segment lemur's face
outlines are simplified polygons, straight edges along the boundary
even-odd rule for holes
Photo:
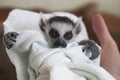
[[[78,34],[80,31],[80,27],[79,25],[75,23],[67,17],[57,16],[55,16],[53,17],[48,20],[41,19],[40,27],[43,32],[44,33],[47,40],[49,44],[53,47],[65,47],[68,45],[66,44],[73,40],[76,35],[78,35]]]

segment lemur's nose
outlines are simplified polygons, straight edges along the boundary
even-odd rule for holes
[[[67,45],[65,41],[60,41],[60,46],[64,47],[68,46]]]
[[[66,47],[67,45],[65,41],[60,39],[59,39],[55,41],[54,46],[57,47]]]

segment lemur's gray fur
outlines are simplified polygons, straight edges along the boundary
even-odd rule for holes
[[[65,47],[67,46],[67,42],[68,43],[72,40],[80,33],[81,29],[80,23],[78,22],[74,23],[71,19],[65,16],[61,17],[63,16],[54,16],[47,20],[45,19],[41,19],[40,25],[39,23],[40,28],[44,34],[46,38],[46,39],[51,46],[54,47]],[[82,40],[84,41],[79,41],[81,42],[77,44],[82,45],[84,45],[85,46],[83,50],[83,51],[86,50],[90,50],[92,52],[92,56],[89,58],[92,60],[97,58],[100,52],[99,53],[99,49],[96,45],[94,41],[90,40]],[[4,42],[5,46],[9,49],[13,47],[12,46],[16,43],[16,39],[19,34],[16,32],[9,32],[5,34],[4,37]]]
[[[18,36],[18,33],[14,32],[8,32],[8,33],[4,35],[4,45],[9,49],[15,44],[17,36]]]
[[[100,53],[99,49],[98,48],[98,47],[93,40],[82,40],[84,41],[80,41],[79,44],[80,45],[85,45],[84,50],[83,48],[83,52],[86,50],[90,50],[92,53],[92,55],[89,59],[93,60],[94,58],[95,60],[96,56],[97,58]]]

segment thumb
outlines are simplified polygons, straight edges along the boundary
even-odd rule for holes
[[[104,52],[102,53],[106,52],[109,53],[109,54],[113,52],[114,54],[114,51],[118,51],[117,53],[119,53],[116,43],[115,42],[111,36],[105,23],[104,20],[100,14],[99,13],[97,14],[93,17],[92,23],[93,27],[92,25],[94,31],[96,34],[100,42],[102,48]]]
[[[107,43],[113,41],[112,37],[111,36],[105,23],[101,15],[99,13],[94,16],[92,21],[93,29],[97,36],[101,44],[101,46],[102,46]]]
[[[114,55],[112,56],[111,57],[113,57],[117,55],[118,56],[119,55],[119,51],[117,46],[115,42],[111,36],[105,23],[101,15],[100,14],[96,14],[93,18],[92,23],[94,32],[95,32],[100,42],[102,48],[101,52],[101,54],[102,52],[101,57],[108,57],[109,56],[110,57],[110,55]]]
[[[92,23],[94,32],[95,32],[101,44],[101,48],[102,46],[101,51],[101,66],[104,68],[115,77],[117,78],[119,77],[117,77],[118,75],[119,74],[120,74],[119,70],[120,68],[120,64],[119,59],[120,61],[120,56],[118,48],[115,42],[111,36],[103,19],[101,15],[100,14],[96,14],[93,18]]]

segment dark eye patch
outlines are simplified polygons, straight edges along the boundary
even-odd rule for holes
[[[66,32],[64,35],[64,38],[67,40],[71,40],[73,36],[72,31],[68,31],[70,32]]]
[[[57,30],[51,29],[49,33],[50,37],[54,39],[58,38],[59,36],[59,34]]]

